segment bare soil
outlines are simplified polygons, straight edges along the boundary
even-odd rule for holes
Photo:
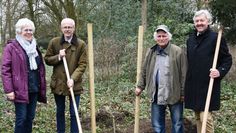
[[[99,127],[102,131],[102,133],[133,133],[134,131],[134,123],[128,123],[126,120],[127,117],[131,118],[129,119],[134,119],[133,116],[133,114],[127,112],[115,113],[111,114],[104,110],[100,110],[96,115],[96,126]],[[150,119],[141,119],[140,121],[140,125],[139,130],[140,128],[140,133],[153,133],[153,132]],[[185,118],[184,121],[184,129],[185,133],[196,133],[196,126],[189,120]],[[82,120],[83,131],[84,130],[92,131],[91,130],[91,128],[90,117],[88,117]],[[166,133],[171,133],[171,121],[168,117],[166,120]]]

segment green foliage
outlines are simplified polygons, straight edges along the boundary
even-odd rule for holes
[[[93,23],[95,72],[95,87],[96,111],[106,110],[112,117],[117,113],[129,113],[125,117],[125,122],[116,126],[121,129],[126,127],[134,122],[134,106],[135,98],[134,91],[136,79],[136,72],[138,31],[138,27],[141,23],[141,1],[127,0],[114,1],[110,0],[89,0],[85,1],[76,1],[76,12],[78,16],[77,22],[79,26],[77,34],[86,41],[86,25],[88,22]],[[144,43],[143,58],[145,55],[146,49],[154,45],[153,34],[157,25],[164,24],[168,26],[173,36],[172,43],[185,47],[185,42],[188,35],[193,29],[192,19],[193,13],[196,9],[194,2],[187,0],[149,0],[148,5],[147,28],[144,35]],[[236,124],[232,116],[235,116],[236,104],[236,83],[231,83],[224,81],[222,92],[222,108],[214,114],[216,126],[216,133],[232,132],[236,131]],[[56,128],[55,103],[49,87],[50,78],[52,71],[51,67],[46,66],[47,74],[47,82],[48,89],[47,93],[48,99],[48,104],[38,104],[36,116],[33,129],[35,133],[47,133],[56,132]],[[39,15],[50,19],[46,21],[42,18],[36,20],[40,20],[37,25],[37,33],[39,45],[45,48],[51,38],[60,34],[58,24],[58,20],[54,20],[53,15],[45,15],[49,9],[44,9],[44,15]],[[0,95],[0,132],[9,133],[13,132],[14,122],[14,107],[11,102],[7,102],[1,88]],[[90,115],[90,98],[87,72],[85,78],[85,92],[81,97],[81,101],[79,109],[82,122]],[[224,5],[216,5],[219,7],[228,7],[228,10],[222,10],[220,21],[230,22],[226,24],[231,29],[235,23],[235,16],[233,16],[235,10],[231,9],[236,5],[231,3],[230,5],[224,3]],[[140,114],[140,118],[150,119],[150,102],[145,91],[141,94]],[[185,117],[194,121],[193,111],[185,110]],[[107,130],[103,125],[97,125],[97,132],[101,133]],[[69,114],[67,105],[66,115],[67,131],[69,133]],[[88,133],[91,131],[87,129],[83,132]],[[229,15],[227,18],[223,14]],[[116,124],[120,120],[115,120]],[[214,3],[218,4],[220,0]],[[215,9],[219,12],[219,8]]]
[[[124,81],[129,82],[135,82],[136,80],[136,76],[137,68],[136,70],[137,62],[137,38],[136,36],[134,37],[128,37],[127,40],[126,44],[123,50],[123,55],[121,58],[122,65],[121,66],[121,73],[119,77],[120,80],[124,82]]]
[[[3,132],[7,132],[5,133],[9,132],[7,133],[13,132],[12,126],[13,128],[14,124],[14,109],[12,103],[8,102],[6,102],[6,98],[3,94],[3,90],[1,88],[0,92],[0,96],[1,94],[0,99],[0,131]]]
[[[215,21],[219,22],[225,27],[227,27],[225,31],[226,31],[226,35],[227,39],[231,42],[236,42],[236,37],[235,33],[236,29],[236,1],[234,0],[212,0],[210,3],[210,8],[211,6],[213,16],[215,16]]]
[[[184,22],[180,23],[175,20],[163,18],[164,17],[161,17],[156,20],[156,24],[154,27],[154,25],[148,29],[147,34],[147,39],[146,41],[150,40],[154,41],[153,38],[153,33],[155,30],[157,25],[159,25],[164,24],[168,26],[172,35],[173,35],[172,38],[171,42],[177,45],[181,46],[185,46],[186,41],[190,32],[192,32],[193,28],[193,24]],[[152,45],[156,43],[154,42],[153,42]]]
[[[217,128],[216,133],[232,133],[236,131],[236,122],[234,116],[236,116],[236,111],[235,113],[236,107],[236,84],[231,82],[224,81],[222,86],[223,86],[221,93],[221,108],[219,111],[215,112],[214,118],[216,121],[216,126]]]
[[[42,47],[43,49],[47,49],[50,39],[48,38],[41,38],[37,39],[38,46]]]
[[[146,33],[148,37],[147,39],[153,40],[153,33],[155,30],[157,25],[164,24],[168,26],[173,36],[172,44],[173,43],[174,43],[178,45],[185,45],[185,42],[188,36],[189,32],[191,32],[193,28],[192,19],[194,10],[194,6],[192,2],[188,0],[183,0],[177,1],[171,0],[168,0],[164,1],[160,1],[156,2],[150,1],[149,4],[150,8],[149,9],[150,15],[149,13],[148,21],[149,25],[148,30]]]
[[[112,35],[117,40],[125,39],[128,36],[132,36],[136,35],[136,33],[138,25],[140,25],[141,21],[141,12],[140,14],[141,7],[140,2],[131,0],[123,0],[121,1],[105,1],[91,12],[91,13],[88,17],[89,22],[94,23],[94,36],[95,38],[103,36],[108,36],[108,37]]]

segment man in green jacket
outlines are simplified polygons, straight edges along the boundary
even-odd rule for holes
[[[172,133],[184,133],[183,122],[183,110],[184,84],[186,72],[186,68],[187,64],[186,61],[186,57],[182,49],[175,45],[170,43],[171,38],[172,36],[167,26],[163,25],[159,25],[154,33],[154,40],[156,41],[156,45],[150,48],[147,53],[144,62],[141,73],[140,79],[136,88],[135,93],[138,97],[144,89],[147,88],[148,94],[152,102],[151,111],[151,115],[152,125],[155,133],[165,133],[165,111],[168,105],[171,115],[172,123]]]
[[[74,92],[76,104],[79,105],[80,95],[83,91],[83,89],[81,85],[82,81],[82,76],[85,71],[87,64],[87,53],[86,44],[75,35],[75,23],[73,19],[69,18],[66,18],[61,21],[61,30],[63,34],[61,37],[57,37],[53,38],[50,42],[45,56],[45,60],[46,64],[53,67],[53,73],[51,77],[51,82],[50,86],[55,99],[56,105],[56,110],[57,132],[60,133],[65,133],[65,100],[66,96],[69,96],[70,109],[71,125],[71,133],[78,133],[78,128],[74,111],[72,99],[70,95],[69,88],[72,87]],[[67,79],[62,58],[65,57],[67,61],[68,65],[69,72],[71,79],[67,81]]]

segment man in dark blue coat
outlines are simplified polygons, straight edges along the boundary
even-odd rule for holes
[[[186,77],[185,88],[185,106],[187,109],[191,109],[195,112],[197,123],[197,132],[200,133],[202,124],[205,105],[208,89],[210,78],[214,78],[214,81],[212,93],[209,110],[207,121],[206,132],[209,133],[214,133],[214,128],[213,124],[212,111],[219,110],[220,106],[220,83],[222,78],[226,75],[230,68],[232,64],[232,58],[227,46],[226,42],[224,38],[221,39],[221,41],[218,59],[217,65],[216,69],[211,69],[214,57],[215,47],[216,49],[217,34],[211,30],[209,26],[211,23],[212,17],[210,13],[206,10],[201,10],[196,12],[193,18],[195,29],[194,33],[190,35],[187,41],[187,51],[188,69]]]

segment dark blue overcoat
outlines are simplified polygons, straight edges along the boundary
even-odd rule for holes
[[[185,107],[192,110],[197,111],[204,111],[207,94],[210,79],[209,75],[211,67],[212,67],[215,50],[217,38],[218,34],[212,31],[208,28],[204,33],[198,36],[196,31],[191,35],[187,41],[187,51],[188,69],[186,77],[185,88]],[[227,73],[229,71],[232,64],[232,58],[227,46],[226,42],[224,38],[222,38],[219,53],[217,65],[216,69],[218,69],[220,73],[220,77],[215,79],[214,81],[212,95],[210,104],[209,111],[219,110],[220,106],[220,81]]]

